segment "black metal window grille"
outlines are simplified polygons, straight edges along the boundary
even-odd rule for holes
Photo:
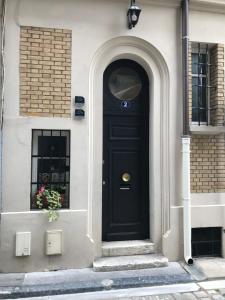
[[[57,191],[61,194],[63,200],[62,203],[62,208],[69,208],[70,167],[70,131],[66,130],[39,130],[34,129],[36,130],[32,130],[32,146],[31,169],[31,209],[37,209],[34,199],[34,195],[38,190],[42,186],[53,189]]]
[[[193,43],[192,48],[192,122],[200,124],[204,124],[208,125],[210,122],[210,91],[212,87],[210,84],[210,70],[211,66],[210,61],[210,51],[209,44]]]
[[[222,235],[222,228],[220,227],[208,227],[206,228],[192,228],[192,256],[195,257],[221,257],[222,255],[222,241],[221,243]]]

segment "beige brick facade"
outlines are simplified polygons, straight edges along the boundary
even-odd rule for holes
[[[67,118],[71,116],[71,38],[72,40],[71,30],[22,26],[20,30],[20,115],[25,116],[58,117],[65,117]]]
[[[224,135],[197,135],[191,137],[191,192],[196,193],[208,193],[225,192],[225,140]]]
[[[225,192],[225,136],[222,134],[218,135],[192,135],[191,140],[191,192],[196,193],[208,193]],[[215,126],[224,126],[224,46],[220,44],[216,44],[210,50],[210,61],[211,65],[210,70],[210,84],[212,87],[210,93],[210,105],[211,109],[210,114],[210,125]],[[191,45],[190,48],[190,54],[189,58],[190,66],[189,70],[190,88],[189,106],[190,120],[191,122],[192,108],[192,91],[191,68]]]

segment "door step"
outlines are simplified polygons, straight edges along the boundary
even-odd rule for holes
[[[102,247],[102,256],[104,257],[123,256],[140,255],[151,254],[155,252],[155,245],[148,240],[132,240],[130,241],[123,241],[107,242],[103,242]]]
[[[139,255],[125,256],[107,257],[103,257],[98,259],[94,261],[93,266],[93,270],[97,272],[117,271],[126,270],[144,269],[149,268],[153,268],[164,267],[168,266],[168,259],[162,255],[154,254],[149,254],[145,255]]]

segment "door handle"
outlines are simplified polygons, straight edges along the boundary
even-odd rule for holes
[[[102,183],[103,187],[104,186],[106,185],[106,181],[103,180]]]

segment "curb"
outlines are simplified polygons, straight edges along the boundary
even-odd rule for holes
[[[185,275],[171,275],[155,277],[150,276],[134,277],[122,278],[108,279],[92,281],[80,281],[74,282],[62,283],[55,285],[35,285],[29,286],[27,285],[7,288],[7,287],[1,289],[0,294],[0,299],[12,299],[21,298],[36,297],[57,295],[68,294],[72,294],[92,292],[122,289],[135,288],[141,287],[164,286],[174,284],[189,283],[193,283],[194,279],[189,275],[183,274]]]

